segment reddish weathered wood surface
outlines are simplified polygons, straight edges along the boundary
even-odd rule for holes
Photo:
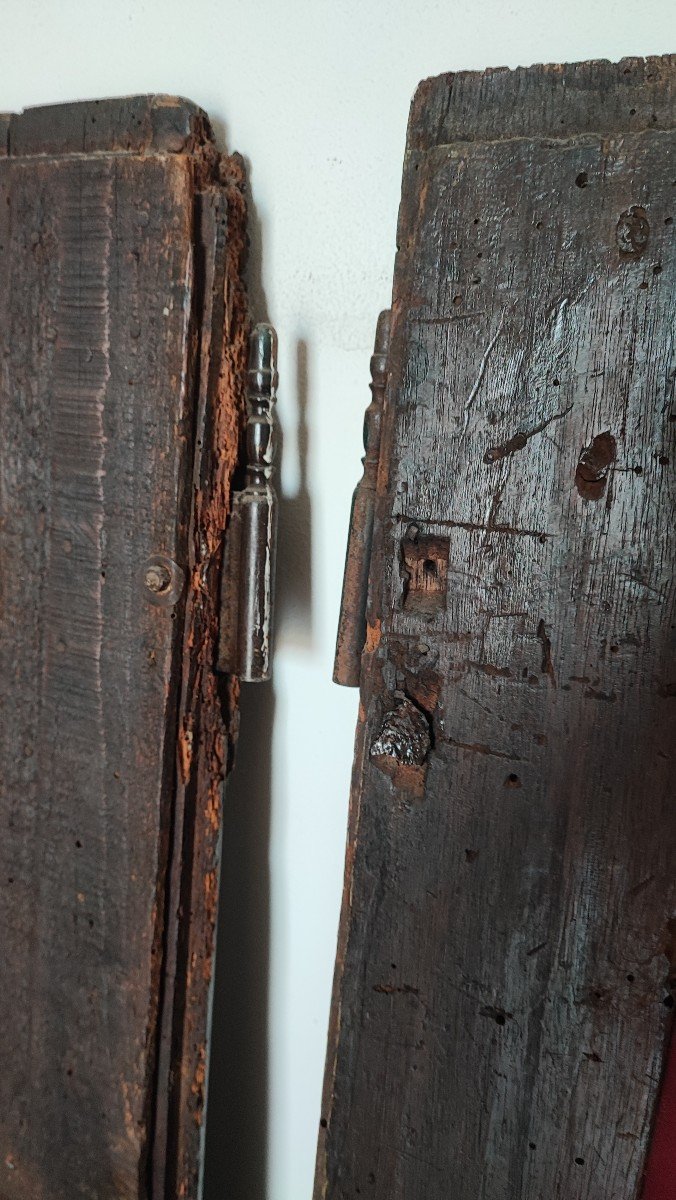
[[[674,584],[675,434],[673,339],[676,262],[673,241],[676,212],[675,59],[666,58],[445,76],[422,84],[413,103],[404,171],[374,541],[344,893],[318,1160],[316,1198],[392,1200],[638,1200],[672,1018],[676,892]]]
[[[209,988],[215,914],[221,783],[229,747],[213,671],[220,557],[238,434],[246,318],[240,276],[244,231],[241,169],[236,159],[218,159],[205,115],[187,102],[164,97],[138,97],[31,111],[6,119],[0,174],[0,808],[1,981],[0,994],[0,1197],[6,1200],[196,1197],[203,1111]],[[145,573],[157,554],[176,565],[174,590],[166,597],[150,594]],[[224,711],[234,713],[235,693],[229,692]]]

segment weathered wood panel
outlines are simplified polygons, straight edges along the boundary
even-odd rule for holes
[[[676,897],[674,582],[675,434],[673,337],[676,263],[673,246],[676,164],[673,58],[446,76],[423,83],[413,103],[405,164],[394,285],[390,374],[386,397],[345,884],[315,1196],[476,1200],[631,1200],[639,1195],[671,1021]]]
[[[246,332],[239,274],[243,224],[237,162],[218,163],[204,114],[181,100],[143,98],[31,111],[9,120],[8,155],[0,160],[0,764],[2,947],[0,998],[0,1196],[8,1200],[196,1196],[201,1098],[173,1100],[174,1141],[164,1143],[152,1178],[153,1141],[171,1078],[188,1066],[173,1016],[188,1006],[204,1057],[214,908],[185,910],[177,888],[215,889],[220,784],[227,759],[227,741],[213,679],[213,611],[232,467],[236,453],[242,345]],[[221,205],[220,234],[207,253],[195,231],[202,205]],[[178,792],[192,787],[191,837],[188,842]],[[202,983],[186,998],[186,955]],[[188,758],[178,724],[195,726]],[[158,1058],[160,1018],[172,1049]],[[232,344],[222,354],[225,303]],[[180,940],[174,975],[168,971],[171,945]],[[175,1162],[179,1140],[189,1146],[180,1168]],[[174,1191],[163,1184],[167,1158]]]

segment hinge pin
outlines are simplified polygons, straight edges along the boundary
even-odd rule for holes
[[[250,334],[248,372],[245,487],[234,495],[230,524],[227,531],[223,569],[218,669],[250,682],[266,681],[271,675],[271,648],[277,517],[277,497],[271,481],[274,446],[273,415],[277,383],[277,336],[272,325],[261,323]]]
[[[365,413],[363,475],[353,495],[333,677],[339,685],[359,687],[361,668],[361,657],[366,638],[366,612],[373,532],[383,399],[387,381],[387,361],[390,333],[391,310],[383,310],[378,319],[373,356],[370,363],[372,399]]]

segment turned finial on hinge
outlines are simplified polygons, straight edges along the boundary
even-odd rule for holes
[[[346,686],[360,686],[361,657],[366,637],[366,610],[373,530],[382,408],[387,378],[387,360],[390,332],[390,310],[383,310],[378,319],[373,356],[370,362],[372,399],[365,413],[363,475],[354,492],[351,513],[333,677],[336,683]]]
[[[257,324],[250,336],[248,373],[245,488],[234,496],[232,513],[227,532],[223,568],[218,669],[250,682],[264,681],[270,678],[277,511],[277,497],[271,482],[274,441],[272,409],[276,399],[277,375],[277,336],[271,324]]]

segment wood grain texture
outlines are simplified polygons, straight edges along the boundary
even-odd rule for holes
[[[195,153],[201,156],[217,157],[208,119],[204,111],[186,99],[161,95],[147,95],[34,107],[8,117],[10,152],[12,156],[104,153]]]
[[[178,767],[172,862],[168,902],[168,929],[164,1012],[153,1196],[190,1198],[199,1196],[204,1148],[210,1017],[219,881],[222,814],[222,784],[232,761],[237,732],[239,683],[235,678],[216,675],[223,537],[231,507],[231,487],[245,414],[244,396],[249,325],[243,273],[247,247],[244,165],[237,155],[221,160],[217,185],[203,188],[198,197],[197,225],[202,271],[198,388],[196,408],[196,447],[192,477],[191,535],[188,550],[189,587],[183,645],[178,734]],[[159,1162],[163,1155],[167,1165],[164,1176]],[[163,1115],[164,1095],[167,1099],[166,1119]]]
[[[54,1200],[196,1196],[199,1146],[194,1115],[184,1097],[174,1103],[174,1141],[163,1146],[162,1171],[174,1184],[158,1192],[152,1169],[161,1102],[184,1063],[184,1047],[173,1030],[174,1012],[189,1006],[204,1047],[215,914],[177,902],[168,880],[192,878],[194,888],[213,888],[217,870],[218,792],[228,758],[227,739],[210,667],[219,556],[238,436],[240,346],[247,333],[239,275],[243,230],[238,162],[217,159],[204,113],[178,100],[144,98],[35,111],[10,119],[9,155],[0,161],[0,640],[0,766],[2,954],[0,997],[0,1195],[3,1200]],[[234,200],[232,254],[224,215],[216,266],[209,273],[196,227],[204,193],[226,211]],[[173,604],[152,604],[145,582],[145,563],[158,553],[175,562],[185,582]],[[168,973],[169,947],[180,938],[189,947],[203,984],[186,1000],[185,954],[174,977]],[[185,845],[178,793],[193,779],[192,841]],[[186,762],[177,731],[189,718],[195,725],[192,762]],[[176,1167],[177,1145],[189,1141],[190,1169]],[[230,302],[229,348],[222,349],[224,303]],[[171,1050],[167,1063],[158,1052],[166,1024]],[[125,145],[124,128],[133,110],[139,117]],[[208,474],[201,502],[194,483]],[[223,709],[235,712],[232,688]],[[199,683],[185,698],[186,679]]]
[[[658,59],[447,76],[422,84],[411,109],[394,282],[392,335],[346,869],[315,1197],[447,1200],[637,1200],[671,1023],[676,897],[674,582],[675,435],[674,376],[675,59]]]

